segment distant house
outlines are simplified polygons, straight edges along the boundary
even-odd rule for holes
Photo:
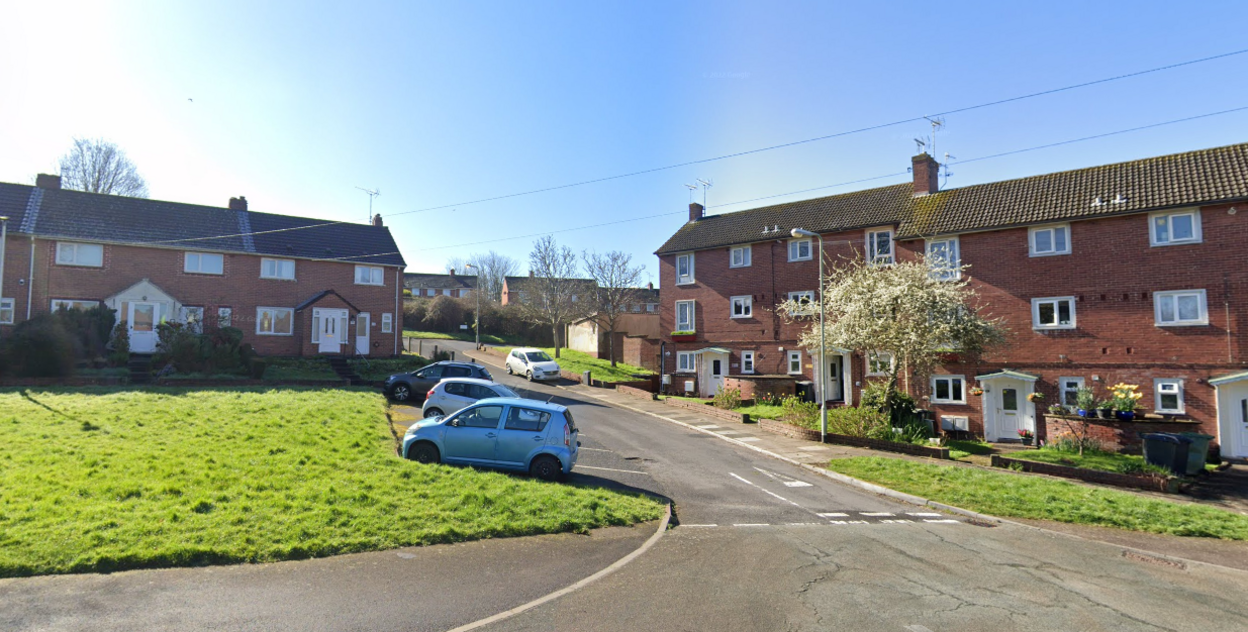
[[[477,278],[473,276],[461,276],[456,274],[456,270],[451,268],[449,274],[405,273],[403,282],[405,289],[411,290],[412,298],[444,296],[455,298],[469,298],[476,287]]]
[[[246,198],[232,198],[224,208],[61,190],[59,177],[40,174],[35,186],[0,183],[0,216],[8,216],[0,300],[0,335],[8,335],[15,325],[34,316],[59,309],[110,307],[129,328],[131,352],[146,353],[156,350],[158,323],[183,322],[194,328],[230,326],[243,330],[245,341],[263,355],[308,356],[320,354],[391,355],[399,352],[400,280],[405,263],[392,236],[378,215],[369,226],[249,211]]]
[[[502,305],[516,303],[523,304],[534,294],[530,284],[535,280],[534,272],[530,272],[528,276],[512,276],[504,277],[501,300]],[[592,279],[567,279],[575,284],[576,289],[571,297],[572,302],[592,303],[597,287],[596,282]]]
[[[639,288],[634,291],[636,300],[629,305],[616,324],[615,339],[615,357],[617,361],[658,371],[659,365],[658,353],[662,339],[658,312],[659,292],[650,283],[647,288]],[[565,339],[570,349],[584,352],[598,358],[609,358],[611,347],[608,325],[594,314],[582,318],[568,325]]]

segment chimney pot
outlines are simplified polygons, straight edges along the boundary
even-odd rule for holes
[[[932,157],[925,152],[912,158],[913,186],[913,193],[915,197],[936,193],[939,189],[939,163]]]
[[[653,290],[653,282],[648,282],[647,287],[648,290]]]
[[[228,209],[236,211],[248,211],[248,202],[244,196],[240,196],[236,198],[230,198]]]
[[[379,214],[375,214],[372,221],[372,225],[376,227],[380,227],[384,226],[381,215]]]
[[[455,276],[455,268],[450,268],[449,270],[449,274],[453,279]]]
[[[535,278],[535,272],[531,270],[529,272],[529,278]]]
[[[61,189],[61,176],[57,175],[43,174],[37,174],[36,181],[36,186],[45,189]]]
[[[689,204],[689,222],[694,222],[704,217],[704,208],[702,204],[694,202]]]

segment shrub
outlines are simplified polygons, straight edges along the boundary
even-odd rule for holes
[[[1089,437],[1081,437],[1072,433],[1064,433],[1049,440],[1045,447],[1052,450],[1081,454],[1089,453],[1093,454],[1106,452],[1104,445],[1099,440]]]
[[[5,370],[18,377],[64,377],[72,375],[75,361],[75,338],[65,326],[65,321],[60,314],[41,314],[17,325],[4,345],[2,356]]]
[[[828,432],[848,436],[889,440],[893,438],[890,424],[882,412],[874,408],[863,406],[858,407],[845,407],[828,409]]]
[[[787,396],[780,402],[783,410],[782,421],[792,424],[810,428],[816,427],[818,422],[819,406],[813,402],[805,402],[795,396]]]
[[[129,360],[130,346],[128,327],[127,323],[123,322],[118,322],[114,328],[108,345],[111,349],[108,358],[109,362],[114,366],[125,366]]]
[[[246,360],[254,354],[249,345],[242,345],[243,331],[233,327],[223,327],[201,334],[180,323],[161,323],[157,328],[159,342],[154,362],[158,365],[167,365],[171,363],[176,371],[183,373],[236,373],[249,368]]]
[[[885,409],[886,404],[891,404],[892,415],[891,421],[894,426],[903,427],[919,421],[917,412],[918,408],[915,400],[908,394],[894,389],[890,391],[885,383],[875,382],[862,389],[861,407],[881,411]]]
[[[734,388],[724,388],[722,385],[717,388],[717,391],[713,399],[713,405],[719,408],[730,410],[741,407],[741,398],[740,389]]]

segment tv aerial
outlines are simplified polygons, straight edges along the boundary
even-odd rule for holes
[[[356,188],[368,194],[369,198],[369,210],[366,224],[371,224],[373,220],[372,204],[374,198],[380,195],[380,191],[376,189],[372,190],[356,186]]]

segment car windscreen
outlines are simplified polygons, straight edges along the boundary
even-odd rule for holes
[[[520,396],[510,389],[505,386],[498,384],[496,384],[490,387],[496,394],[497,397],[520,398]]]
[[[544,352],[539,351],[535,352],[529,352],[525,354],[530,362],[540,362],[551,361],[552,358]]]

